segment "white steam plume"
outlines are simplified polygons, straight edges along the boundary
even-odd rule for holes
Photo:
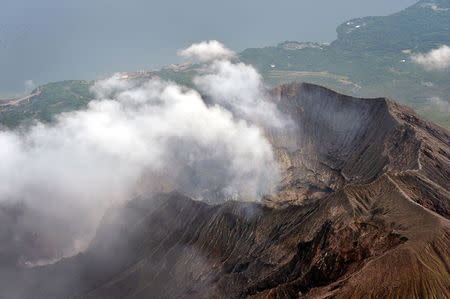
[[[26,80],[24,84],[25,90],[25,91],[27,94],[32,92],[37,86],[35,82],[32,80]]]
[[[240,63],[233,63],[227,60],[216,60],[207,67],[206,74],[195,78],[194,82],[200,91],[218,103],[233,112],[236,116],[267,127],[274,127],[279,128],[285,126],[287,122],[280,114],[274,103],[270,99],[262,83],[260,74],[251,66]]]
[[[205,63],[213,61],[219,59],[224,59],[228,60],[232,59],[236,57],[235,53],[227,48],[219,42],[215,40],[206,41],[192,45],[186,49],[179,51],[179,55],[188,59],[191,59],[197,62]]]
[[[209,62],[208,73],[196,78],[196,83],[212,100],[208,106],[197,91],[159,80],[150,80],[146,82],[123,80],[117,75],[97,83],[92,89],[98,98],[90,102],[87,109],[59,115],[55,123],[49,125],[38,123],[25,132],[11,131],[0,131],[0,181],[0,201],[24,201],[29,207],[43,215],[71,224],[75,241],[94,229],[97,222],[111,203],[127,201],[144,185],[145,190],[156,188],[160,191],[178,190],[194,197],[214,199],[214,195],[247,199],[257,199],[263,194],[270,193],[279,180],[279,170],[270,145],[262,131],[255,123],[272,124],[278,126],[283,123],[274,105],[268,102],[257,72],[252,68],[240,63],[234,64],[220,56],[219,60],[210,60],[219,45],[210,42],[212,49],[202,48]]]
[[[436,70],[444,70],[450,67],[450,46],[444,45],[439,48],[434,49],[427,53],[423,54],[418,54],[411,56],[412,61],[424,67],[427,71]]]
[[[236,116],[266,127],[274,127],[279,128],[285,126],[288,122],[279,112],[273,101],[270,100],[266,89],[263,84],[261,76],[252,66],[237,62],[233,62],[228,59],[231,57],[238,57],[235,53],[225,48],[222,44],[217,41],[209,41],[190,46],[187,50],[181,51],[181,55],[190,58],[199,56],[209,58],[202,61],[205,63],[204,73],[194,78],[194,83],[200,91],[218,104],[230,110]]]

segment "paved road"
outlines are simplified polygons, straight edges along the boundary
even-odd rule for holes
[[[41,90],[39,87],[36,92],[21,98],[15,99],[4,100],[0,100],[0,102],[3,102],[0,105],[0,107],[5,106],[16,106],[22,102],[28,100],[33,97],[41,94]]]

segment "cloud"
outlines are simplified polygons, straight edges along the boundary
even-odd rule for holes
[[[179,52],[180,55],[187,58],[195,58],[205,64],[205,68],[202,73],[194,78],[194,83],[200,92],[211,100],[232,112],[235,116],[266,127],[283,127],[289,123],[287,119],[279,113],[274,102],[270,99],[267,91],[262,81],[261,75],[251,66],[243,63],[232,61],[232,58],[236,58],[235,54],[216,41],[209,41],[195,44],[184,50]]]
[[[221,43],[215,40],[206,41],[192,45],[186,49],[179,51],[179,55],[187,59],[191,59],[197,62],[204,63],[210,62],[215,60],[222,59],[228,60],[236,57],[236,54],[232,51],[228,49]]]
[[[432,97],[427,100],[427,102],[429,105],[431,109],[436,110],[440,112],[450,114],[450,102],[449,102],[437,97]]]
[[[32,80],[26,80],[24,84],[25,90],[26,93],[30,93],[37,87],[36,83]]]
[[[411,56],[412,61],[424,67],[427,71],[436,70],[444,70],[450,67],[450,46],[444,45],[439,48],[434,49],[427,53],[423,54],[418,54]]]
[[[219,104],[227,108],[239,117],[243,118],[266,127],[275,127],[279,128],[285,126],[287,121],[279,112],[274,103],[270,99],[262,82],[260,74],[251,66],[241,63],[235,63],[225,60],[216,60],[209,65],[204,74],[194,78],[194,82],[200,91],[211,98]]]
[[[260,126],[282,126],[283,120],[274,104],[270,103],[259,75],[252,67],[243,64],[222,60],[224,56],[216,55],[217,60],[210,60],[217,48],[217,43],[201,43],[201,51],[194,55],[206,55],[205,61],[210,61],[206,73],[199,75],[194,81],[209,100],[204,100],[199,91],[157,79],[145,81],[123,80],[119,75],[97,82],[92,89],[97,99],[90,102],[87,109],[59,115],[53,124],[37,123],[25,131],[0,131],[0,159],[2,163],[0,170],[0,202],[24,202],[28,208],[50,223],[44,232],[52,236],[52,228],[64,223],[68,228],[72,243],[64,246],[71,249],[92,234],[98,222],[109,207],[128,200],[142,193],[177,190],[193,197],[212,201],[233,198],[257,200],[263,195],[272,192],[280,178],[280,171],[271,146]],[[39,220],[27,224],[34,229],[40,226]]]
[[[446,11],[450,10],[449,8],[443,8],[438,6],[437,4],[433,3],[425,3],[421,5],[421,7],[428,8],[429,8],[435,11]]]

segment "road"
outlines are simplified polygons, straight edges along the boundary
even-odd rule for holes
[[[33,97],[36,96],[40,95],[42,91],[41,90],[40,88],[37,88],[36,92],[29,95],[25,96],[21,98],[4,100],[0,100],[0,107],[7,106],[16,106],[20,104],[22,102],[28,100]]]

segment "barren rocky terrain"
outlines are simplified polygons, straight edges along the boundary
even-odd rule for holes
[[[16,258],[27,254],[23,248],[37,246],[39,238],[29,238],[31,244],[9,248],[4,241],[0,249],[10,254],[0,283],[2,297],[9,298],[450,298],[450,132],[418,116],[410,109],[385,98],[363,99],[346,96],[316,85],[292,83],[276,87],[271,93],[279,107],[294,123],[286,129],[265,131],[283,168],[283,179],[276,194],[265,197],[261,203],[232,201],[214,205],[194,200],[175,192],[148,198],[139,198],[109,212],[104,218],[91,244],[85,252],[50,265],[32,268],[18,267]],[[6,231],[1,234],[3,239],[11,237]],[[3,217],[4,222],[12,222]]]

